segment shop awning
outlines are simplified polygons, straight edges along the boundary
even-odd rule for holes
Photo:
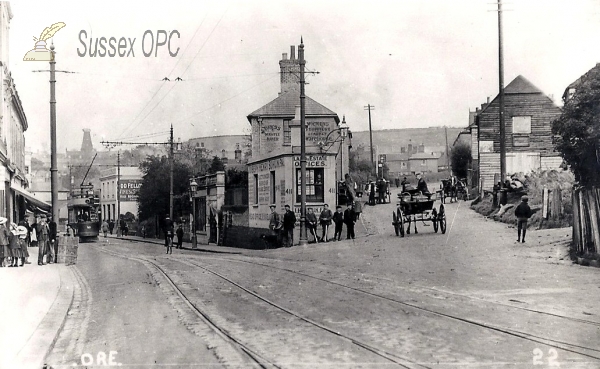
[[[31,211],[35,213],[48,213],[51,209],[51,205],[45,202],[34,197],[35,196],[26,190],[18,188],[11,186],[11,189],[15,191],[18,194],[24,197],[26,201],[27,208]]]

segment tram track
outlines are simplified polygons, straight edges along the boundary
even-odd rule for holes
[[[154,267],[165,279],[171,288],[176,294],[195,315],[232,348],[243,357],[247,359],[244,363],[244,367],[249,367],[268,369],[281,369],[283,368],[270,361],[242,342],[237,339],[226,330],[214,322],[211,318],[192,303],[179,287],[175,284],[173,280],[165,271],[165,270],[156,263],[145,258],[132,256],[104,249],[95,245],[93,247],[99,251],[113,256],[123,258],[140,262],[147,266]]]
[[[155,268],[168,282],[170,287],[175,291],[179,298],[213,330],[219,334],[226,342],[235,347],[244,354],[258,367],[267,369],[274,368],[281,369],[282,367],[250,347],[218,324],[207,314],[196,306],[177,285],[162,267],[155,262],[142,257],[138,257],[127,255],[118,252],[106,250],[95,246],[100,251],[114,256],[138,261]],[[427,366],[391,353],[355,338],[345,335],[286,308],[269,300],[214,271],[195,263],[168,257],[163,257],[167,260],[202,269],[224,280],[269,305],[306,323],[330,334],[332,334],[358,347],[386,360],[390,363],[403,368],[412,369],[432,369]]]
[[[434,315],[450,319],[464,323],[522,339],[554,348],[566,351],[593,359],[600,360],[600,349],[594,348],[542,337],[529,333],[480,322],[470,319],[429,309],[421,306],[357,288],[323,278],[285,268],[277,267],[247,260],[242,260],[230,258],[213,258],[209,257],[208,259],[233,261],[250,264],[283,271],[324,282],[356,292],[395,303]],[[537,313],[569,320],[577,323],[588,324],[595,326],[600,326],[597,322],[589,321],[581,319],[571,318],[557,314],[553,314],[525,308],[520,308],[525,311]],[[195,263],[190,263],[196,266],[218,275],[217,273]],[[578,349],[593,352],[599,354],[590,354],[576,350]],[[519,308],[508,304],[503,304],[504,306],[512,308]],[[251,290],[247,292],[254,294]]]
[[[269,265],[253,261],[227,257],[223,258],[211,257],[203,257],[202,259],[217,260],[221,262],[238,262],[290,273],[312,279],[359,293],[374,298],[381,299],[432,315],[459,322],[483,329],[490,330],[500,334],[506,335],[583,356],[589,359],[600,360],[600,350],[593,348],[566,342],[545,338],[528,333],[482,322],[434,310],[395,298],[375,293],[334,281],[286,268]],[[250,295],[277,309],[293,316],[324,331],[345,339],[356,345],[401,367],[410,368],[416,367],[427,368],[422,361],[418,363],[408,358],[396,355],[358,338],[340,332],[299,313],[291,310],[249,289],[211,268],[218,268],[218,264],[214,264],[208,267],[195,262],[166,256],[160,258],[173,262],[199,268],[223,280]],[[210,317],[198,309],[188,298],[182,290],[178,288],[175,282],[161,266],[154,262],[143,258],[130,256],[116,252],[105,250],[101,250],[112,255],[136,260],[150,264],[166,278],[173,289],[178,291],[180,298],[186,301],[190,308],[196,311],[210,322]],[[573,318],[555,314],[504,304],[507,307],[569,320],[577,323],[598,326],[596,322]],[[252,350],[248,351],[242,350],[257,363],[258,367],[269,367],[278,368],[280,367]],[[231,342],[239,347],[247,347],[240,341],[229,335]],[[226,334],[230,334],[212,321],[211,328],[220,330]],[[489,303],[493,303],[482,299],[474,299]],[[445,292],[433,289],[437,292]],[[471,297],[462,295],[462,297]]]

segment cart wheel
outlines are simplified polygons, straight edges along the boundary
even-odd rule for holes
[[[443,204],[441,204],[438,216],[439,222],[439,226],[443,235],[446,231],[446,222],[445,209]]]
[[[399,236],[399,225],[398,218],[395,211],[393,213],[393,221],[392,225],[394,226],[396,236]]]
[[[433,209],[431,215],[431,220],[433,224],[433,228],[435,233],[439,232],[438,231],[438,228],[437,213],[436,209]]]

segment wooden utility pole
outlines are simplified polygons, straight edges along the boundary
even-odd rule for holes
[[[56,81],[55,74],[56,73],[55,66],[55,57],[54,46],[52,42],[50,49],[52,56],[50,62],[50,124],[51,146],[51,166],[50,170],[51,174],[51,200],[53,221],[59,224],[58,186],[57,151],[57,137],[56,108],[55,85]]]
[[[305,65],[303,40],[301,36],[301,43],[298,48],[298,53],[300,69],[300,115],[301,123],[300,128],[301,155],[300,159],[301,169],[301,203],[300,226],[300,236],[299,245],[308,245],[306,229],[306,162],[305,123]]]
[[[118,226],[117,234],[118,236],[120,227],[119,224],[121,216],[120,201],[121,203],[120,194],[121,183],[120,181],[121,177],[120,172],[120,151],[118,151],[117,158],[117,215],[117,228]]]
[[[174,196],[173,183],[174,161],[174,144],[173,127],[171,123],[170,132],[169,146],[170,172],[170,181],[169,204],[169,215],[170,219],[173,219],[173,210]]]
[[[448,136],[447,127],[444,127],[445,129],[446,151],[445,149],[447,160],[447,169],[450,173],[452,172],[450,166],[449,149],[448,140]]]
[[[503,183],[507,175],[506,170],[506,137],[504,115],[504,77],[503,54],[503,45],[502,22],[502,0],[498,0],[498,27],[499,49],[499,109],[500,145],[500,164],[501,180]]]
[[[369,104],[363,108],[365,108],[365,110],[368,110],[369,123],[370,143],[370,150],[372,167],[375,175],[377,172],[377,168],[374,159],[373,137],[372,135],[371,114],[371,110],[374,110],[375,107]]]

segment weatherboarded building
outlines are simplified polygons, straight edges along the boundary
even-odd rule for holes
[[[252,156],[248,161],[249,226],[255,228],[269,228],[269,204],[275,204],[278,212],[282,213],[286,204],[295,212],[299,222],[301,201],[300,196],[300,123],[299,60],[295,58],[295,49],[292,45],[290,59],[284,54],[280,62],[281,74],[281,91],[278,97],[247,116],[252,128]],[[307,207],[319,212],[327,202],[331,207],[336,204],[337,182],[347,172],[349,139],[342,146],[339,128],[340,119],[337,114],[309,97],[305,101],[307,171],[306,176]],[[299,227],[296,227],[294,242],[299,240]]]
[[[550,169],[558,169],[562,163],[562,158],[554,149],[551,127],[552,121],[562,113],[552,100],[523,76],[518,76],[505,87],[505,126],[506,168],[507,174],[520,173]],[[492,189],[495,175],[500,173],[500,146],[499,97],[497,97],[477,114],[478,140],[478,156],[480,184],[484,189]]]

